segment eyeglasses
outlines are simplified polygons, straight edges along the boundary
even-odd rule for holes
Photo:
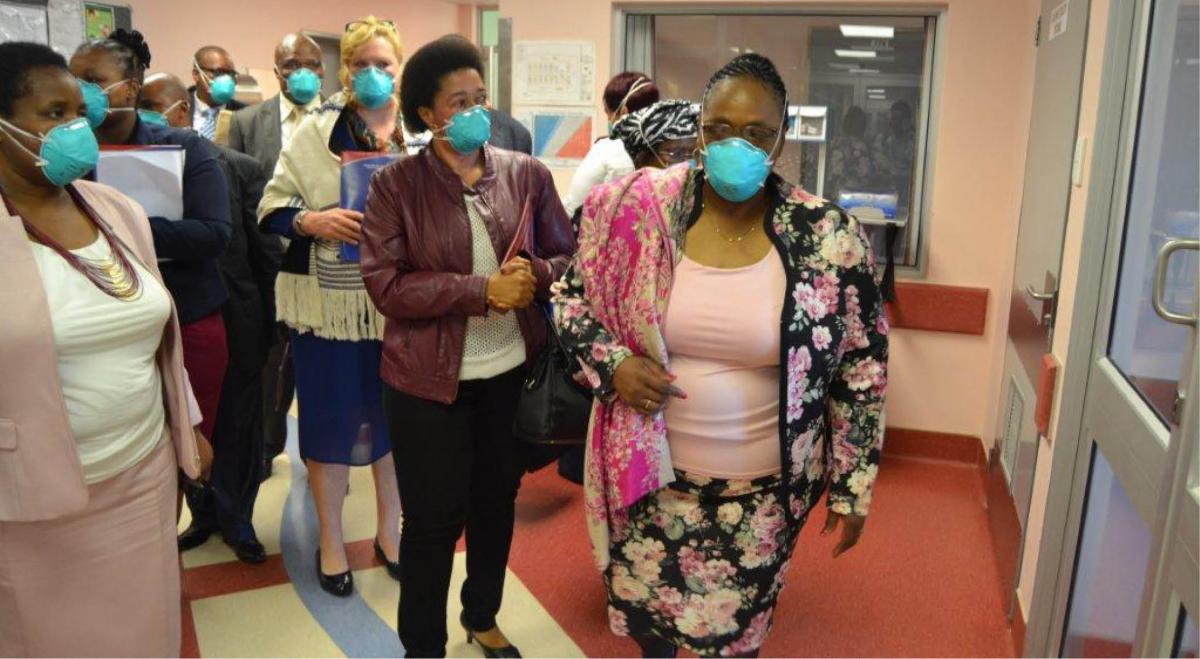
[[[301,60],[293,59],[288,59],[278,66],[281,72],[291,72],[301,68],[308,68],[314,70],[320,69],[323,63],[318,59]]]
[[[756,124],[745,125],[739,129],[725,123],[709,123],[702,126],[706,143],[711,143],[734,137],[740,137],[758,146],[767,147],[773,146],[775,140],[780,132],[776,129]]]
[[[213,69],[201,67],[196,67],[210,79],[214,79],[223,75],[227,75],[236,79],[238,74],[234,69]]]
[[[695,146],[689,146],[687,147],[676,147],[672,149],[661,149],[655,150],[659,157],[664,163],[669,165],[684,162],[690,159],[693,155],[695,151]]]
[[[345,32],[350,32],[359,28],[371,24],[367,22],[359,20],[350,22],[345,25]],[[390,20],[376,20],[375,24],[386,26],[394,30],[396,29],[395,23]]]

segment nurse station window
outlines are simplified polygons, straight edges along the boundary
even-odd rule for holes
[[[665,98],[699,99],[709,76],[736,55],[754,51],[773,59],[788,87],[790,128],[776,172],[808,190],[840,204],[867,225],[877,257],[883,263],[890,248],[896,266],[917,266],[922,237],[922,193],[927,116],[935,18],[927,17],[673,13],[669,14],[625,14],[624,69],[650,72]]]

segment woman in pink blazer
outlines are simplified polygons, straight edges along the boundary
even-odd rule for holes
[[[60,55],[39,44],[0,43],[0,282],[0,543],[0,656],[177,656],[180,650],[180,587],[175,528],[176,469],[197,478],[203,467],[189,414],[178,322],[158,270],[148,221],[141,207],[110,187],[76,180],[95,166],[98,148],[88,120],[103,117],[103,109],[85,106],[83,90]]]

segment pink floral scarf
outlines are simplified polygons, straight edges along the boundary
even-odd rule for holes
[[[667,366],[667,350],[661,329],[674,271],[675,249],[663,200],[676,198],[687,179],[687,167],[675,171],[643,170],[597,189],[588,197],[580,231],[577,267],[583,278],[594,316],[611,334],[616,344]],[[595,403],[587,444],[585,479],[585,510],[597,565],[603,570],[609,563],[610,534],[620,538],[627,532],[628,507],[674,481],[665,421],[661,414],[648,419],[617,397]],[[606,346],[596,345],[592,350],[606,350]],[[592,355],[599,361],[605,355]]]

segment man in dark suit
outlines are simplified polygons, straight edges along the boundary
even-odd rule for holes
[[[492,130],[489,142],[492,146],[503,149],[521,152],[532,156],[532,138],[530,132],[518,121],[510,115],[498,109],[492,108]]]
[[[294,130],[308,113],[320,107],[322,99],[319,93],[306,99],[304,89],[294,89],[291,80],[294,74],[303,69],[311,70],[320,80],[325,76],[320,48],[310,37],[296,32],[285,36],[277,46],[274,53],[275,71],[281,92],[265,102],[233,113],[227,144],[230,148],[253,157],[262,165],[269,178],[274,171],[280,152]],[[280,324],[273,333],[263,377],[262,410],[264,445],[264,476],[270,476],[272,459],[284,451],[287,434],[287,416],[294,394],[294,383],[287,349],[288,331]]]
[[[289,80],[295,72],[306,69],[316,74],[318,80],[323,79],[325,73],[319,47],[309,36],[294,33],[285,36],[277,46],[274,53],[275,71],[281,93],[259,104],[234,113],[229,130],[228,147],[258,159],[269,176],[273,173],[279,154],[294,129],[307,114],[321,106],[322,99],[319,93],[306,99],[301,96],[304,92],[294,93]]]
[[[201,545],[217,531],[243,562],[260,563],[267,557],[252,525],[253,508],[261,479],[262,460],[261,407],[262,373],[274,324],[274,282],[282,250],[277,238],[258,231],[257,207],[267,180],[261,165],[253,158],[216,144],[212,146],[229,183],[233,236],[220,262],[222,278],[230,296],[222,312],[228,338],[229,358],[213,433],[214,463],[211,480],[206,485],[188,487],[186,492],[193,519],[191,526],[179,537],[181,551]],[[173,127],[190,128],[187,93],[179,79],[165,73],[147,79],[142,92],[142,108],[165,113]]]
[[[232,98],[224,99],[220,102],[213,97],[213,82],[228,75],[236,82],[237,74],[232,58],[224,48],[209,45],[201,48],[194,55],[192,74],[194,85],[188,89],[192,111],[191,119],[187,127],[191,127],[207,139],[213,140],[216,135],[219,114],[223,111],[235,111],[245,108],[244,104]]]

